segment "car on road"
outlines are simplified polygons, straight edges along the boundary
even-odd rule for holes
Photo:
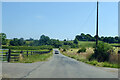
[[[59,54],[59,51],[55,51],[55,54]]]

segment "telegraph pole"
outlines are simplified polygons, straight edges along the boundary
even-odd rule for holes
[[[96,27],[96,48],[98,44],[98,6],[99,2],[97,0],[97,20],[96,24],[97,22]]]

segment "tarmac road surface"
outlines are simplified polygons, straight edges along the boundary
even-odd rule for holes
[[[44,62],[28,63],[7,63],[7,62],[2,64],[2,70],[3,74],[5,74],[7,78],[118,78],[118,74],[117,71],[113,72],[112,71],[112,70],[115,71],[112,69],[108,70],[93,66],[90,65],[82,62],[77,61],[71,58],[67,57],[63,55],[59,52],[59,54],[55,54],[54,52],[58,49],[54,49],[53,52],[53,57],[48,61]]]

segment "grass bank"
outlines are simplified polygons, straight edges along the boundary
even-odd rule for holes
[[[17,61],[17,63],[32,63],[41,61],[45,61],[49,60],[52,56],[53,55],[52,50],[50,53],[40,54],[30,55],[27,57],[28,56],[24,56],[22,60]]]
[[[79,54],[75,52],[79,49],[70,49],[64,52],[61,50],[60,50],[63,55],[70,57],[77,60],[77,61],[81,61],[86,63],[89,64],[99,67],[105,67],[116,68],[120,68],[120,66],[118,66],[118,64],[111,63],[107,62],[99,62],[96,60],[89,61],[88,58],[93,52],[93,49],[91,48],[87,48],[86,52],[81,53]]]

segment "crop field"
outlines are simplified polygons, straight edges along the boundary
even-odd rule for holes
[[[95,44],[95,42],[91,41],[78,41],[78,45],[81,47],[93,47]]]

